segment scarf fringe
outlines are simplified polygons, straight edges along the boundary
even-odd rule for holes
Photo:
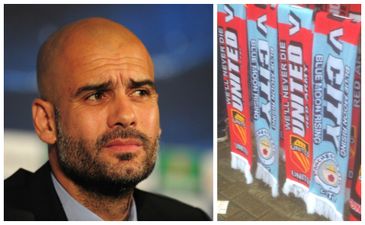
[[[270,186],[272,190],[272,195],[273,197],[277,197],[279,195],[278,190],[278,182],[276,178],[272,176],[272,174],[263,166],[259,163],[257,164],[256,177],[256,178],[262,180],[262,181]]]
[[[333,203],[326,199],[316,195],[312,193],[308,193],[306,196],[305,201],[307,208],[307,213],[310,214],[316,213],[327,218],[333,221],[343,221],[343,215],[339,212],[337,210]]]
[[[251,168],[251,167],[248,162],[249,161],[240,155],[233,152],[231,152],[231,165],[232,169],[237,169],[241,171],[244,174],[246,181],[247,184],[251,184],[253,182],[253,178],[250,170]]]
[[[293,193],[295,197],[300,198],[304,200],[305,200],[307,194],[309,190],[309,188],[299,183],[289,179],[286,179],[286,180],[282,189],[283,193],[288,196],[291,193]]]

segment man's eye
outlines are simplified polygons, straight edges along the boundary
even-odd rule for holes
[[[104,92],[98,92],[94,93],[88,96],[87,99],[88,100],[92,101],[96,101],[100,100],[105,97]]]
[[[151,92],[149,90],[143,89],[139,89],[135,91],[131,94],[134,96],[140,96],[142,97],[151,95]]]

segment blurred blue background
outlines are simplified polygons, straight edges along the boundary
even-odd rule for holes
[[[37,96],[36,71],[36,58],[39,47],[51,33],[67,23],[86,17],[97,16],[109,18],[126,26],[142,40],[149,51],[155,64],[155,74],[159,97],[162,133],[160,157],[153,176],[141,184],[141,188],[157,192],[167,193],[186,202],[203,208],[208,214],[212,215],[212,195],[213,104],[213,5],[179,5],[172,5],[4,5],[4,12],[4,119],[5,133],[4,137],[5,153],[5,178],[20,167],[35,171],[47,158],[47,146],[39,141],[33,130],[31,111],[32,100]]]

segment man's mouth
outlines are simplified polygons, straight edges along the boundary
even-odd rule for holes
[[[119,139],[114,139],[108,142],[105,146],[106,149],[117,152],[133,152],[139,150],[143,147],[143,143],[141,140],[133,138],[128,138],[124,139],[118,138]]]

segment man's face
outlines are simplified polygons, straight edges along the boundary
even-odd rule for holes
[[[132,187],[149,175],[155,163],[160,132],[158,102],[158,96],[154,85],[153,68],[149,62],[147,53],[137,46],[128,44],[117,49],[107,48],[97,48],[74,51],[65,51],[65,58],[58,63],[57,67],[64,77],[54,89],[59,95],[56,111],[57,137],[57,154],[60,165],[66,175],[73,180],[86,188],[106,194],[113,194],[113,184],[116,189]],[[103,189],[97,186],[109,186]]]

